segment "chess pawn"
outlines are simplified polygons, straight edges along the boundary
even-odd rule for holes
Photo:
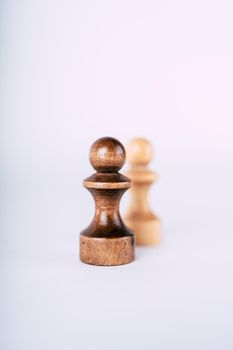
[[[136,244],[141,245],[152,245],[160,242],[160,221],[157,216],[153,214],[148,205],[148,192],[151,185],[157,178],[158,175],[148,169],[148,163],[152,160],[153,154],[152,146],[147,139],[137,138],[131,141],[127,148],[127,160],[131,166],[130,169],[126,175],[132,180],[132,184],[130,192],[131,194],[131,198],[129,206],[124,219],[125,223],[132,229],[135,234]]]
[[[130,186],[131,182],[129,178],[119,173],[125,161],[126,156],[124,146],[117,140],[110,137],[104,137],[95,141],[91,147],[89,157],[91,165],[97,172],[83,181],[84,188],[87,188],[94,198],[95,202],[95,215],[93,220],[89,226],[80,233],[80,260],[85,263],[96,265],[118,265],[130,263],[134,260],[134,234],[123,222],[119,212],[119,203],[121,198],[124,193]]]

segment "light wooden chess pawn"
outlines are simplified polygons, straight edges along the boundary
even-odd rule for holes
[[[93,196],[95,201],[95,215],[93,220],[89,226],[80,233],[80,257],[81,261],[89,264],[100,265],[119,265],[128,263],[134,260],[134,235],[130,229],[126,227],[121,218],[119,211],[119,203],[121,198],[125,191],[129,188],[131,183],[130,179],[118,172],[124,164],[126,156],[124,147],[118,140],[108,137],[104,137],[94,142],[90,150],[90,163],[97,172],[88,178],[84,180],[83,184],[90,192]]]
[[[148,169],[148,163],[152,160],[153,154],[152,146],[148,140],[141,138],[136,138],[130,142],[127,148],[127,160],[131,166],[130,169],[126,175],[132,180],[132,184],[130,192],[131,198],[129,206],[124,219],[125,223],[132,229],[135,234],[136,240],[136,244],[141,245],[152,245],[160,242],[160,221],[156,215],[150,210],[148,202],[148,192],[151,185],[157,178],[157,174]]]

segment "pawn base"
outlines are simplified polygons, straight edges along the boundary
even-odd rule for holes
[[[136,244],[139,245],[155,245],[159,243],[160,243],[161,237],[161,224],[160,220],[157,219],[145,220],[136,219],[132,220],[128,219],[124,219],[125,224],[134,232],[135,236]]]
[[[110,266],[127,264],[135,260],[134,251],[134,236],[129,236],[117,238],[96,238],[85,236],[81,234],[80,237],[80,260],[85,263],[93,265],[106,266]]]

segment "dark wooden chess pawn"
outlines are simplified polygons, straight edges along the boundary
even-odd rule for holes
[[[119,211],[119,203],[121,198],[124,193],[130,186],[130,179],[118,172],[125,163],[126,154],[123,145],[116,139],[109,137],[105,137],[99,139],[93,143],[89,155],[90,163],[97,172],[91,176],[84,180],[83,184],[90,192],[94,198],[95,202],[95,215],[93,220],[89,226],[80,233],[80,258],[82,262],[95,265],[118,265],[130,263],[134,260],[134,235],[132,231],[126,227],[121,218]]]

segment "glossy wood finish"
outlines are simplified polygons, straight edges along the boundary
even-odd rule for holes
[[[137,245],[152,245],[160,242],[160,221],[156,215],[151,210],[148,203],[148,195],[149,189],[152,184],[157,178],[156,174],[148,169],[148,164],[151,160],[153,156],[153,150],[151,145],[148,140],[139,138],[132,140],[127,149],[127,158],[130,165],[130,169],[126,174],[132,179],[132,186],[130,191],[131,195],[131,198],[129,206],[124,218],[127,225],[134,231]]]
[[[134,237],[133,232],[126,227],[120,215],[119,208],[120,199],[124,193],[130,186],[130,179],[118,172],[125,162],[126,154],[123,146],[117,139],[106,137],[98,140],[93,144],[90,150],[90,163],[97,172],[83,181],[83,186],[89,190],[95,201],[95,215],[90,225],[80,233],[80,260],[89,264],[110,266],[111,265],[119,265],[128,263],[134,260]]]

